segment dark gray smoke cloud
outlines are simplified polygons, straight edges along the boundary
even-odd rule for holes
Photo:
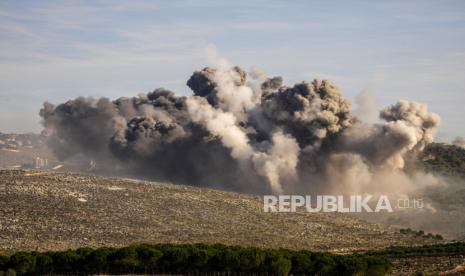
[[[365,124],[351,114],[351,106],[336,86],[327,80],[298,83],[292,86],[285,86],[281,77],[267,78],[261,71],[255,70],[252,74],[255,84],[247,82],[247,73],[239,67],[212,68],[208,67],[194,73],[186,84],[194,91],[192,96],[180,97],[165,89],[158,89],[145,95],[130,98],[124,97],[112,101],[108,99],[79,98],[57,105],[46,103],[40,113],[44,126],[52,133],[49,143],[59,158],[67,158],[79,153],[101,163],[106,170],[117,170],[128,175],[200,186],[218,187],[223,189],[254,193],[273,193],[338,189],[343,192],[365,191],[371,187],[379,187],[373,184],[388,175],[403,183],[401,187],[409,187],[405,182],[413,183],[410,177],[402,172],[405,157],[423,149],[426,144],[432,142],[432,133],[439,123],[439,116],[428,112],[425,105],[412,102],[402,101],[381,111],[380,118],[385,122],[376,124]]]
[[[207,67],[202,70],[194,72],[194,73],[187,82],[187,86],[191,88],[195,96],[203,97],[212,105],[217,106],[220,100],[217,96],[221,88],[219,87],[220,83],[216,79],[218,76],[218,69]],[[240,68],[236,66],[231,69],[231,79],[234,85],[239,87],[244,85],[246,80],[246,72]]]
[[[269,78],[267,78],[261,85],[261,90],[265,92],[268,92],[277,90],[282,86],[283,82],[283,81],[282,77],[278,76],[277,77]]]

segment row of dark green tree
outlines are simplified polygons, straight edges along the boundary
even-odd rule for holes
[[[410,228],[401,228],[399,232],[403,234],[408,234],[417,236],[427,238],[438,240],[443,240],[444,238],[439,234],[426,233],[422,230],[417,231],[413,230]]]
[[[283,249],[262,249],[251,247],[228,246],[219,244],[210,245],[202,244],[177,245],[173,244],[135,244],[130,246],[121,248],[100,248],[96,249],[86,248],[56,252],[18,252],[9,256],[0,256],[0,271],[15,271],[17,275],[51,275],[55,274],[74,275],[101,274],[205,274],[217,272],[233,274],[242,273],[277,275],[384,275],[392,268],[390,262],[382,256],[374,256],[358,254],[348,255],[339,255],[328,253],[305,251],[295,251]]]
[[[465,255],[465,242],[454,242],[452,243],[434,244],[430,245],[426,245],[411,247],[403,247],[397,246],[393,247],[389,247],[383,250],[377,251],[369,254],[375,255],[392,256],[399,257],[411,255],[433,255],[438,254]]]

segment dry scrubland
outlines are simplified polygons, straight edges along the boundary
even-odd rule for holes
[[[443,254],[445,255],[429,256],[421,256],[399,257],[397,258],[393,257],[389,258],[393,266],[393,271],[388,275],[396,275],[403,276],[410,275],[414,276],[425,275],[423,276],[432,275],[446,275],[450,276],[461,275],[465,275],[465,255],[451,255]]]
[[[117,178],[108,178],[67,173],[56,173],[20,170],[0,170],[0,249],[4,252],[23,250],[60,250],[88,246],[121,246],[136,242],[163,243],[191,243],[195,242],[231,244],[235,245],[298,249],[328,250],[337,252],[366,250],[394,245],[415,245],[435,242],[434,240],[400,233],[395,228],[366,222],[345,214],[335,213],[301,213],[289,214],[263,213],[261,198],[247,195],[201,188]]]

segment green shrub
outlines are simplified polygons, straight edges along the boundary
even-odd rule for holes
[[[273,252],[267,256],[265,262],[267,264],[265,267],[266,272],[267,272],[274,275],[282,275],[287,276],[291,270],[292,268],[292,263],[290,259],[285,255],[280,253],[281,252]]]
[[[295,275],[300,275],[308,273],[311,269],[313,265],[312,262],[312,256],[311,252],[305,251],[301,251],[296,253],[292,256],[292,269],[291,273]]]
[[[46,254],[38,254],[36,257],[36,267],[35,272],[39,274],[44,274],[51,273],[53,270],[53,261],[52,257]]]
[[[5,256],[1,256],[0,254],[0,271],[5,272],[7,267],[7,265],[9,261],[9,257]]]
[[[108,256],[115,250],[108,248],[103,247],[105,248],[99,248],[95,250],[94,250],[87,256],[86,261],[87,265],[90,269],[89,268],[89,273],[100,274],[105,274],[109,271],[109,267],[107,263]]]
[[[130,247],[121,248],[113,252],[108,257],[108,262],[111,273],[117,273],[115,274],[124,273],[135,273],[139,265],[139,257],[135,248],[132,246]]]
[[[143,244],[137,247],[136,248],[137,254],[139,258],[139,272],[147,273],[152,274],[157,270],[158,260],[164,255],[161,251],[157,249],[152,246],[145,244]]]
[[[21,275],[22,274],[32,273],[35,271],[36,265],[36,257],[34,253],[20,252],[11,256],[8,264],[9,268],[13,269],[16,273]]]

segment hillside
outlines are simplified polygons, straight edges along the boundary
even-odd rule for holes
[[[427,146],[419,158],[419,166],[427,171],[429,171],[440,174],[464,178],[465,176],[465,149],[460,147],[448,144],[438,143],[432,143]]]
[[[200,242],[265,247],[283,247],[293,249],[309,249],[339,251],[353,251],[384,247],[390,245],[406,245],[432,243],[435,240],[401,233],[396,229],[381,225],[368,223],[345,214],[335,213],[297,213],[291,214],[263,213],[261,198],[240,194],[207,189],[115,178],[107,178],[66,173],[37,172],[22,170],[0,171],[0,247],[1,251],[65,249],[86,246],[121,246],[136,242],[165,243],[185,243]]]

